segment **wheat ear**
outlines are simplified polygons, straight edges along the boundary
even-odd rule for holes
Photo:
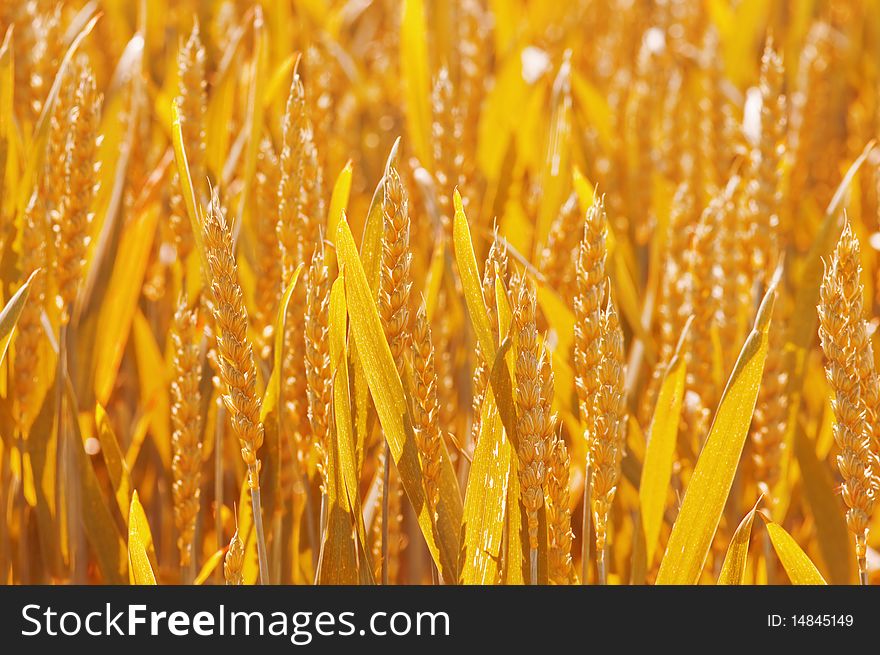
[[[191,577],[193,572],[193,542],[199,508],[202,453],[201,433],[202,429],[200,380],[201,376],[201,351],[197,329],[197,312],[187,306],[186,298],[183,294],[179,300],[172,327],[171,338],[174,350],[174,365],[175,377],[171,384],[172,409],[171,416],[174,429],[172,437],[172,469],[174,481],[172,488],[175,522],[178,532],[178,542],[181,569]]]
[[[217,328],[217,344],[220,373],[226,390],[224,401],[230,416],[231,424],[240,444],[242,457],[247,467],[247,479],[251,494],[259,554],[261,583],[268,583],[268,562],[262,524],[259,477],[261,464],[257,453],[263,442],[264,432],[260,417],[261,401],[256,390],[256,371],[252,347],[247,335],[248,319],[239,282],[233,248],[232,236],[216,192],[212,198],[205,218],[204,233],[210,271],[211,289],[214,300],[213,312]]]

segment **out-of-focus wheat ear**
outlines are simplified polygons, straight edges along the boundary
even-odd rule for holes
[[[174,429],[172,437],[172,459],[174,515],[178,536],[179,559],[184,583],[191,582],[194,573],[195,561],[193,550],[196,522],[199,510],[202,455],[201,378],[202,364],[200,343],[201,337],[197,331],[197,311],[188,307],[185,294],[181,295],[175,312],[171,332],[174,356],[174,375],[170,388],[172,401],[171,416]]]
[[[54,225],[60,218],[62,201],[65,189],[64,185],[67,156],[67,144],[73,125],[70,119],[70,114],[73,107],[77,86],[78,74],[75,60],[72,65],[67,68],[62,80],[58,95],[51,110],[44,168],[44,173],[39,180],[39,196],[45,204]]]
[[[797,66],[798,74],[795,90],[791,95],[792,104],[791,111],[790,140],[792,151],[792,167],[787,195],[791,203],[792,215],[797,216],[797,206],[806,194],[814,199],[820,209],[826,207],[839,180],[838,164],[840,160],[843,137],[832,117],[841,99],[832,95],[835,57],[834,36],[831,25],[817,20],[810,29]],[[791,235],[796,239],[804,239],[794,230]]]
[[[69,322],[73,306],[79,290],[87,248],[90,240],[89,227],[92,217],[91,207],[98,184],[98,162],[97,158],[99,141],[98,131],[100,100],[96,87],[94,75],[88,64],[84,63],[81,68],[75,91],[73,105],[69,115],[72,125],[67,137],[65,148],[64,193],[54,218],[57,286],[57,296],[56,303],[61,311],[62,324]]]
[[[26,437],[30,427],[29,422],[34,419],[39,408],[35,406],[36,374],[39,363],[39,347],[44,337],[44,332],[41,320],[46,294],[47,239],[48,223],[43,205],[34,193],[26,207],[22,221],[21,252],[19,267],[26,280],[33,272],[37,272],[31,281],[28,301],[23,308],[17,324],[14,345],[14,392],[16,424],[21,434]]]
[[[748,229],[741,209],[744,198],[742,178],[734,177],[720,195],[719,210],[714,216],[717,223],[716,260],[720,265],[718,284],[720,291],[718,319],[718,333],[720,338],[723,369],[725,373],[732,370],[742,343],[747,333],[746,327],[751,321],[753,279],[751,270],[748,266],[746,250],[743,246],[748,242]]]
[[[578,250],[576,266],[576,284],[577,292],[573,300],[575,320],[574,335],[574,363],[575,383],[586,454],[584,464],[585,480],[590,479],[590,445],[592,438],[594,407],[594,399],[598,386],[598,371],[602,323],[601,314],[601,303],[605,293],[606,225],[607,221],[603,199],[598,196],[586,214],[582,236]],[[590,516],[590,484],[584,484],[582,527],[584,536],[589,534]],[[589,539],[585,537],[582,541],[582,581],[586,582],[589,563]]]
[[[785,441],[789,410],[788,385],[788,370],[785,359],[785,341],[792,301],[781,287],[777,292],[773,321],[768,337],[768,351],[761,384],[752,421],[751,432],[752,457],[754,465],[754,474],[759,489],[764,495],[771,511],[777,502],[774,490],[782,472],[782,458],[788,446]]]
[[[55,6],[43,6],[34,19],[34,32],[36,39],[30,55],[31,74],[29,76],[31,118],[38,117],[42,110],[54,77],[64,53],[64,26],[62,22],[62,8],[59,4]]]
[[[652,139],[653,121],[658,112],[658,95],[651,85],[658,76],[656,57],[647,41],[643,39],[637,56],[635,78],[626,102],[625,115],[626,134],[629,145],[627,152],[632,153],[627,162],[627,206],[637,244],[645,244],[651,236],[654,228],[655,219],[652,206],[652,178],[655,154]]]
[[[753,254],[750,259],[752,279],[765,285],[772,272],[780,242],[787,243],[790,238],[790,226],[782,223],[785,212],[781,212],[782,188],[782,164],[786,153],[787,99],[783,92],[784,74],[781,57],[774,49],[772,39],[768,37],[762,57],[759,84],[761,99],[760,124],[760,137],[750,153],[747,171],[750,178],[746,189],[748,201],[746,211],[751,221],[751,233],[747,250]]]
[[[435,522],[439,496],[442,445],[439,420],[439,405],[437,391],[437,378],[434,366],[434,348],[431,338],[431,331],[423,302],[417,311],[413,334],[413,366],[414,380],[413,397],[414,403],[413,414],[416,442],[422,465],[427,504],[430,515]]]
[[[283,119],[281,151],[279,156],[280,170],[278,193],[278,220],[276,229],[282,257],[282,269],[284,285],[289,281],[300,260],[300,244],[302,240],[302,227],[300,223],[300,215],[302,207],[302,190],[306,153],[304,135],[308,131],[304,88],[298,73],[294,73]]]
[[[182,135],[192,180],[198,201],[206,197],[206,173],[205,118],[207,109],[206,52],[200,38],[197,20],[186,42],[182,43],[177,57],[178,91],[175,101],[179,111]],[[194,239],[183,199],[183,193],[178,176],[174,174],[170,221],[178,257],[182,262],[186,260],[194,245]]]
[[[673,354],[686,320],[686,293],[689,280],[687,273],[687,257],[694,228],[692,221],[696,200],[688,182],[682,182],[675,191],[670,209],[666,254],[663,265],[657,307],[657,320],[659,360],[654,369],[644,397],[639,405],[640,425],[647,427],[653,414],[656,398],[663,375]]]
[[[243,542],[239,536],[237,528],[230,541],[224,560],[223,568],[226,585],[238,586],[243,584],[243,576],[242,572],[244,561],[245,551]]]
[[[493,43],[488,13],[478,0],[462,0],[459,21],[460,40],[458,45],[459,61],[457,98],[461,132],[459,140],[462,195],[464,203],[468,198],[479,198],[477,145],[481,113],[487,90],[485,82],[489,75],[490,60],[493,54]],[[482,222],[485,227],[490,227],[486,219]],[[470,218],[480,220],[481,216],[477,215]]]
[[[549,458],[546,501],[548,506],[547,518],[549,542],[548,553],[549,578],[551,583],[559,585],[570,584],[576,580],[571,555],[572,537],[569,481],[570,473],[570,458],[562,436],[555,435],[549,453]]]
[[[516,426],[519,442],[518,454],[520,465],[518,470],[521,492],[521,501],[526,510],[530,553],[530,584],[537,584],[538,528],[538,514],[544,501],[544,488],[547,477],[547,453],[555,422],[550,410],[552,395],[552,376],[546,350],[539,341],[536,324],[536,291],[524,277],[511,282],[515,295],[513,314],[514,327],[516,331],[518,349],[515,368],[515,384]]]
[[[217,331],[217,345],[221,378],[226,390],[224,401],[230,416],[231,424],[241,447],[241,454],[247,469],[247,480],[251,493],[260,564],[261,583],[268,583],[268,562],[262,523],[259,476],[261,464],[258,455],[264,436],[263,426],[260,420],[261,401],[256,390],[256,370],[252,347],[247,335],[248,320],[233,251],[232,235],[215,191],[205,216],[204,233],[210,271],[211,290],[214,301],[213,310]]]
[[[860,303],[855,300],[861,293],[858,277],[858,244],[847,221],[830,263],[826,266],[820,291],[819,316],[819,336],[826,360],[826,377],[834,395],[832,405],[836,421],[832,432],[839,451],[837,458],[838,469],[843,480],[842,495],[848,510],[846,515],[847,525],[855,541],[855,550],[862,584],[867,584],[867,566],[866,561],[868,528],[877,490],[876,457],[870,450],[865,399],[862,394],[863,382],[859,368],[860,353],[853,347],[863,347],[867,342],[864,321],[854,313],[860,309]]]
[[[627,415],[624,384],[625,377],[623,335],[616,310],[609,294],[606,307],[602,313],[599,373],[599,383],[595,396],[593,426],[593,437],[590,443],[591,476],[590,481],[593,517],[595,522],[597,569],[600,584],[604,584],[606,579],[605,555],[607,523],[621,469],[621,463],[625,447]]]
[[[693,314],[694,320],[688,334],[686,395],[683,413],[687,434],[697,447],[707,434],[711,412],[718,397],[713,367],[715,359],[713,331],[717,325],[718,301],[715,291],[718,284],[715,272],[715,249],[720,215],[724,212],[725,200],[723,195],[717,195],[710,201],[694,231],[690,247],[687,253],[687,283],[684,315]]]
[[[461,125],[459,113],[454,101],[452,85],[447,67],[442,67],[434,83],[432,97],[433,118],[432,127],[434,166],[434,175],[436,187],[436,199],[444,234],[451,243],[453,213],[451,201],[454,189],[461,183],[461,156],[460,151]],[[462,203],[467,202],[463,196]]]
[[[279,218],[278,205],[278,191],[280,180],[279,162],[270,139],[264,138],[261,142],[257,160],[256,185],[256,210],[254,214],[257,253],[254,259],[255,271],[255,311],[254,322],[262,341],[261,358],[266,360],[270,355],[274,332],[274,321],[282,289],[281,253],[276,231]]]
[[[576,279],[576,264],[579,252],[579,244],[582,234],[582,217],[577,197],[573,192],[563,205],[551,225],[546,244],[542,248],[539,261],[539,269],[544,276],[547,286],[555,290],[564,299],[571,299],[577,294]]]
[[[724,81],[723,58],[721,54],[721,45],[718,32],[714,27],[710,27],[703,32],[700,47],[700,57],[703,75],[702,92],[698,104],[700,117],[698,130],[700,139],[697,153],[698,167],[701,183],[698,190],[704,198],[711,198],[721,191],[728,174],[732,159],[727,147],[732,143],[730,128],[731,117],[728,105],[723,89]]]
[[[331,376],[328,335],[329,325],[329,297],[330,287],[328,273],[325,263],[323,241],[319,241],[316,245],[306,277],[305,283],[307,297],[305,319],[306,373],[308,385],[308,416],[312,430],[312,437],[319,454],[319,470],[322,477],[322,492],[326,493],[328,440],[330,432]]]

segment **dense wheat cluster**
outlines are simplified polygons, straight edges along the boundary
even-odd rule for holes
[[[0,506],[1,583],[318,584],[795,584],[880,582],[880,370],[875,358],[880,302],[880,0],[649,0],[367,0],[66,1],[8,0],[0,3]]]

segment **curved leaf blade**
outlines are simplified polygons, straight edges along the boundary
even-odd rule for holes
[[[683,503],[672,530],[656,581],[657,584],[697,584],[727,500],[747,435],[758,394],[768,347],[767,337],[775,296],[775,281],[763,299],[752,330],[746,340],[723,393],[705,444],[700,455],[686,491]]]

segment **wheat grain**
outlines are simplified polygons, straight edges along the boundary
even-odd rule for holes
[[[243,576],[242,572],[244,561],[245,552],[243,543],[239,536],[237,528],[229,543],[227,551],[224,560],[223,568],[225,580],[227,585],[237,586],[243,584]]]

